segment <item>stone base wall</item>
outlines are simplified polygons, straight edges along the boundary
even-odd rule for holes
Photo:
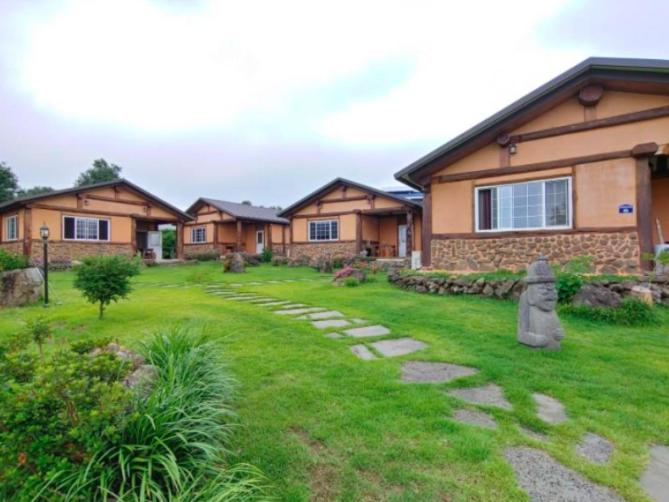
[[[13,253],[22,254],[23,252],[23,245],[22,241],[13,241],[11,242],[1,243],[0,245],[0,249]]]
[[[217,252],[220,254],[222,253],[221,247],[211,243],[205,243],[201,244],[192,244],[184,245],[184,254],[186,259],[194,255],[206,253]]]
[[[305,257],[312,259],[322,256],[333,257],[344,257],[348,258],[357,256],[355,242],[325,242],[321,243],[293,243],[289,249],[289,257],[292,259],[298,259]]]
[[[517,271],[526,269],[529,263],[540,255],[546,256],[550,262],[564,264],[574,258],[582,256],[591,256],[596,273],[611,274],[631,274],[640,273],[640,254],[638,236],[635,231],[604,233],[574,233],[466,239],[435,239],[431,240],[432,268],[453,271],[492,271],[502,269]]]
[[[59,242],[49,242],[49,262],[59,262],[63,263],[80,260],[88,256],[103,255],[118,255],[130,257],[134,256],[134,250],[132,244],[108,243],[93,243],[61,241]],[[41,240],[33,240],[31,248],[31,260],[33,264],[41,265],[43,261],[43,246]]]

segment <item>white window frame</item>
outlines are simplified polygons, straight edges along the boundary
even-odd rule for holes
[[[84,216],[68,215],[63,215],[62,220],[62,236],[63,240],[68,241],[91,242],[111,242],[111,219],[107,218],[101,218]],[[97,226],[97,232],[98,238],[93,239],[89,238],[78,238],[77,233],[78,223],[80,220],[95,221]],[[74,218],[74,238],[66,238],[65,233],[65,218]],[[99,226],[100,221],[107,221],[107,239],[100,239],[99,236],[100,235]]]
[[[206,226],[196,226],[191,229],[191,243],[195,244],[199,244],[206,243],[207,241],[207,230]],[[202,239],[201,241],[198,237],[197,239],[198,231],[202,230]]]
[[[5,218],[5,236],[4,241],[17,241],[19,238],[18,217],[18,213]],[[14,237],[10,237],[10,231],[9,233],[10,226],[10,222],[14,221]]]
[[[501,183],[492,185],[476,186],[474,196],[475,215],[474,213],[476,233],[524,232],[542,230],[560,230],[571,229],[573,225],[573,203],[572,180],[572,176],[563,176],[565,177],[548,178],[525,180],[521,182],[505,183]],[[537,227],[515,228],[480,229],[479,206],[479,191],[488,189],[525,184],[537,182],[542,183],[542,226]],[[567,186],[568,220],[566,225],[546,226],[546,211],[545,207],[546,193],[546,182],[562,181],[567,180]]]
[[[319,219],[315,220],[308,220],[307,225],[307,236],[309,242],[334,242],[339,241],[340,229],[339,220],[335,219]],[[329,231],[330,237],[332,234],[332,225],[334,222],[337,226],[337,238],[322,239],[312,238],[311,231],[311,223],[319,224],[317,223],[325,223],[329,224]]]

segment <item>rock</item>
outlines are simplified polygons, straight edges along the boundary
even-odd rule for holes
[[[613,449],[613,444],[605,438],[593,433],[586,433],[582,438],[576,449],[577,453],[590,461],[594,463],[603,464],[609,462]]]
[[[37,302],[42,294],[43,282],[43,277],[41,271],[35,267],[9,271],[0,273],[0,306],[5,307],[13,307],[26,305]]]
[[[490,415],[481,411],[461,409],[456,411],[453,416],[454,420],[461,423],[478,426],[491,429],[497,429],[498,425],[495,419]]]
[[[598,307],[604,307],[617,308],[621,302],[621,295],[602,285],[590,284],[585,284],[574,297],[572,301],[573,305],[577,306]]]
[[[502,388],[495,384],[489,384],[484,386],[449,390],[448,394],[473,404],[497,407],[508,410],[512,410],[512,405],[505,397]]]
[[[653,445],[650,451],[651,457],[650,462],[642,475],[640,482],[641,485],[651,499],[658,502],[664,502],[669,501],[669,447],[662,445]]]
[[[158,374],[156,368],[152,365],[146,364],[142,364],[124,379],[124,384],[127,388],[134,389],[141,393],[143,395],[148,395],[153,385],[153,383]]]
[[[537,406],[537,415],[545,422],[553,424],[559,424],[565,422],[568,418],[563,404],[557,399],[547,395],[539,393],[531,394]]]
[[[654,302],[652,289],[648,287],[640,285],[636,285],[630,288],[630,296],[650,305],[653,305]]]
[[[229,267],[227,271],[234,273],[245,273],[245,263],[243,255],[240,253],[233,253],[228,260],[230,260]]]
[[[409,361],[402,365],[402,381],[416,383],[442,383],[469,376],[475,374],[479,371],[474,368],[443,362]]]
[[[528,267],[528,274],[523,281],[528,285],[526,291],[520,296],[518,316],[517,338],[520,343],[535,348],[542,348],[552,350],[560,350],[560,340],[565,336],[556,312],[557,300],[557,291],[555,285],[555,277],[545,257],[541,257]]]

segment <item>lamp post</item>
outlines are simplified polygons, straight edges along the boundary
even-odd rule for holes
[[[47,307],[49,303],[48,272],[48,248],[49,228],[44,223],[40,228],[39,232],[43,242],[43,257],[44,283],[44,306]]]

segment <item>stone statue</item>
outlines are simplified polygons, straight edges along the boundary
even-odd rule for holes
[[[560,341],[565,335],[555,310],[557,303],[557,292],[555,284],[556,280],[546,258],[542,256],[529,266],[527,275],[524,280],[527,285],[526,290],[520,295],[517,337],[519,342],[534,348],[542,348],[552,350],[560,350]]]

